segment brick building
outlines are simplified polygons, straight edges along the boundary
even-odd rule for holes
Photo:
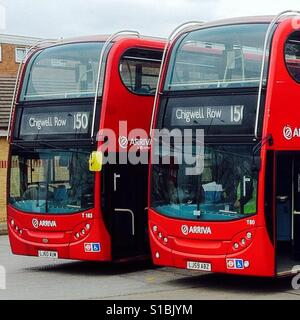
[[[16,77],[20,63],[26,53],[26,48],[30,47],[39,40],[38,38],[18,36],[4,35],[0,35],[0,224],[6,221],[6,179],[7,167],[8,145],[6,139],[9,116]]]

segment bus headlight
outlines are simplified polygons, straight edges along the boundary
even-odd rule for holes
[[[91,222],[86,222],[86,221],[84,222],[78,226],[73,230],[73,238],[76,241],[83,239],[87,237],[92,228],[92,226]]]
[[[251,244],[254,237],[255,231],[255,229],[250,230],[252,231],[244,231],[237,234],[232,238],[230,247],[227,249],[229,249],[227,253],[228,254],[235,253],[240,250],[244,250]]]

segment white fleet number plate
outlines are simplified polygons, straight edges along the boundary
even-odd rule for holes
[[[192,270],[207,271],[211,271],[211,265],[210,263],[196,262],[192,261],[188,261],[187,264],[187,269]]]
[[[53,258],[57,259],[58,257],[58,252],[54,251],[46,251],[40,250],[38,251],[38,255],[39,257],[48,258]]]

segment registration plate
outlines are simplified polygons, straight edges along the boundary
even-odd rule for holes
[[[54,251],[46,251],[40,250],[38,251],[38,255],[39,257],[48,258],[52,258],[57,259],[58,257],[58,252]]]
[[[187,269],[191,270],[206,271],[211,271],[211,264],[209,263],[200,262],[188,261],[187,264]]]

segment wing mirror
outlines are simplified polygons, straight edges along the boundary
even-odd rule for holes
[[[253,155],[255,156],[253,156],[252,167],[252,172],[259,172],[261,167],[261,160],[260,156]]]
[[[103,159],[103,155],[101,151],[93,151],[90,156],[89,163],[89,170],[92,172],[100,172],[102,171]]]

